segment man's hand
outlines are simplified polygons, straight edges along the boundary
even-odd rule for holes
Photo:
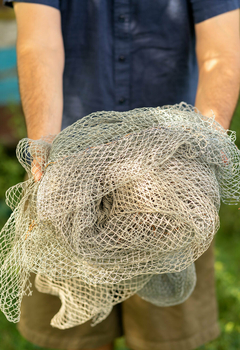
[[[212,112],[216,115],[216,120],[227,130],[230,126],[231,119],[239,96],[240,76],[240,50],[239,27],[239,10],[234,10],[209,19],[200,23],[195,25],[197,43],[196,50],[199,68],[199,81],[195,105],[204,116],[212,117]]]
[[[35,182],[39,181],[41,178],[45,170],[46,165],[47,165],[52,143],[56,135],[48,135],[48,136],[36,141],[31,140],[27,141],[29,142],[29,155],[30,153],[32,160],[33,158],[31,165],[31,172],[34,178]]]
[[[39,157],[38,157],[34,159],[32,163],[31,170],[33,176],[35,181],[36,182],[40,180],[43,174],[43,170],[42,168],[44,163],[45,163],[43,159]]]
[[[62,80],[64,65],[64,52],[61,28],[61,20],[60,11],[52,7],[44,5],[27,3],[14,3],[14,8],[16,15],[18,32],[17,43],[17,59],[20,89],[21,98],[27,126],[28,137],[32,139],[39,139],[43,136],[50,134],[57,134],[61,129],[63,102]],[[36,168],[38,167],[36,162]]]

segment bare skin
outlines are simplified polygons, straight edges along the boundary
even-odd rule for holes
[[[209,19],[200,23],[195,25],[197,43],[196,48],[197,57],[199,69],[199,80],[196,98],[195,105],[201,112],[205,116],[212,117],[212,112],[216,115],[216,120],[227,130],[230,126],[231,119],[238,100],[240,81],[240,49],[239,26],[239,10],[234,10]]]
[[[42,136],[59,133],[61,128],[63,103],[62,82],[64,63],[64,53],[61,29],[61,19],[59,11],[49,6],[21,2],[14,5],[17,20],[18,32],[17,48],[18,62],[18,71],[20,83],[20,92],[27,126],[28,138],[38,139]],[[240,70],[239,23],[239,9],[209,19],[196,25],[196,50],[199,68],[199,82],[195,104],[202,114],[211,117],[213,111],[216,116],[216,120],[225,128],[229,128],[231,120],[237,101],[239,92]],[[36,182],[42,177],[41,165],[44,160],[35,158],[32,167],[32,172]],[[114,345],[108,344],[95,350],[112,350]]]
[[[63,92],[62,81],[64,65],[64,50],[61,29],[61,21],[60,12],[53,7],[38,4],[24,3],[14,3],[14,8],[16,15],[18,31],[17,44],[17,50],[20,94],[26,121],[28,137],[34,140],[50,134],[55,135],[59,133],[61,129],[63,106]],[[42,166],[45,160],[38,157],[32,162],[32,171],[35,181],[40,181],[42,174]]]
[[[16,15],[18,32],[17,39],[17,61],[19,77],[20,95],[26,121],[28,137],[35,140],[50,134],[54,135],[59,133],[61,129],[63,106],[63,74],[65,57],[61,29],[61,21],[60,12],[56,9],[52,7],[38,4],[24,3],[14,3],[14,8]]]

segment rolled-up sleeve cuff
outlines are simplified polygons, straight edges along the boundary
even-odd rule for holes
[[[59,0],[13,0],[3,0],[3,4],[10,7],[13,7],[13,2],[31,3],[38,4],[47,5],[55,8],[58,9],[60,8]]]

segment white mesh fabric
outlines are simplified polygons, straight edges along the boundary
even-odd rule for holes
[[[145,285],[150,279],[152,275],[147,275],[137,276],[129,280],[122,281],[120,284],[114,284],[108,285],[104,284],[94,285],[84,282],[78,278],[73,278],[65,280],[57,279],[53,279],[49,277],[37,274],[35,285],[40,292],[52,294],[58,296],[62,302],[62,306],[58,313],[54,317],[51,321],[51,325],[58,328],[63,329],[69,328],[85,322],[90,319],[93,319],[92,324],[93,326],[105,319],[111,311],[113,306],[121,302],[130,297],[138,291],[140,287]]]
[[[154,275],[151,278],[137,294],[143,299],[157,306],[163,307],[177,305],[183,303],[190,296],[194,289],[196,284],[196,277],[195,266],[193,262],[191,265],[184,270],[180,272]]]
[[[20,306],[23,295],[30,294],[29,273],[37,273],[36,286],[40,291],[58,295],[62,302],[62,307],[52,321],[53,325],[63,329],[83,323],[90,319],[96,324],[107,316],[113,306],[138,292],[143,298],[160,306],[174,305],[186,299],[194,287],[196,278],[193,263],[209,246],[219,227],[218,213],[221,200],[229,204],[237,204],[239,200],[239,152],[234,143],[235,133],[228,133],[212,118],[204,117],[190,106],[181,104],[159,108],[145,108],[124,112],[97,112],[85,117],[62,131],[54,140],[48,139],[35,141],[27,139],[21,140],[17,148],[18,159],[29,174],[29,180],[7,190],[7,204],[15,211],[0,233],[0,307],[10,321],[17,322],[20,316]],[[35,159],[41,164],[43,175],[40,181],[34,182],[30,171]]]

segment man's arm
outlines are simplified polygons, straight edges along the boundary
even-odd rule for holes
[[[195,25],[197,43],[196,48],[199,70],[199,80],[195,104],[202,114],[210,117],[212,114],[211,110],[213,110],[217,120],[224,128],[228,129],[230,125],[231,119],[239,96],[240,76],[240,50],[239,27],[239,9],[216,16]]]
[[[24,112],[27,126],[28,137],[34,139],[38,139],[49,134],[56,134],[60,132],[62,119],[63,101],[62,80],[64,65],[64,51],[61,27],[61,20],[60,11],[52,7],[44,5],[27,3],[20,3],[14,2],[14,8],[16,15],[18,32],[17,43],[17,58],[20,92]]]

